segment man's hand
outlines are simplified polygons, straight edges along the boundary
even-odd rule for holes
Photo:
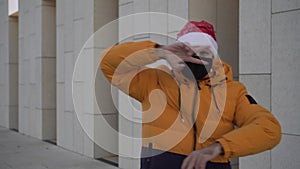
[[[207,162],[215,158],[221,154],[222,152],[222,147],[220,143],[215,143],[210,146],[200,150],[194,151],[184,160],[182,165],[181,168],[182,169],[205,169],[206,165]]]
[[[185,63],[183,62],[190,62],[198,64],[208,64],[208,63],[192,57],[195,53],[192,49],[192,47],[187,43],[186,43],[177,42],[170,45],[160,46],[157,50],[157,52],[160,58],[167,60],[171,67],[177,70],[181,70],[185,67]],[[207,48],[205,45],[203,48]]]

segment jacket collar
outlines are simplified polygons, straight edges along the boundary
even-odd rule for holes
[[[199,83],[199,85],[204,85],[214,87],[218,85],[220,85],[227,82],[232,81],[232,71],[231,66],[226,63],[227,62],[222,61],[218,58],[217,58],[213,60],[212,71],[205,76]]]
[[[198,85],[201,86],[203,85],[213,87],[220,85],[227,82],[232,81],[232,70],[230,65],[223,61],[218,58],[216,58],[213,60],[212,71],[207,74],[203,79],[198,81]],[[189,79],[182,74],[181,72],[177,71],[170,70],[167,66],[163,65],[161,65],[157,68],[169,73],[181,84],[185,84],[187,85],[193,83],[191,79]]]

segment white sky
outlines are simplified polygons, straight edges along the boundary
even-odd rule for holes
[[[9,11],[8,15],[10,15],[18,11],[18,0],[8,0],[9,4]]]

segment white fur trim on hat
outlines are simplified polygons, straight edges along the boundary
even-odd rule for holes
[[[188,33],[183,35],[177,39],[177,41],[182,42],[187,42],[192,46],[209,46],[213,47],[216,52],[218,51],[218,46],[216,41],[209,35],[205,33],[201,32],[190,32]]]

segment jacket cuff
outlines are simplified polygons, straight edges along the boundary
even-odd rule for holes
[[[150,61],[154,61],[153,62],[158,60],[161,59],[157,54],[155,48],[158,48],[156,47],[161,46],[157,43],[153,42],[149,40],[150,41],[145,41],[145,48],[153,49],[155,50],[150,50],[149,53],[148,58],[152,60]]]
[[[224,138],[219,138],[221,139],[217,139],[216,142],[219,142],[221,144],[224,151],[224,152],[223,156],[226,158],[231,158],[233,156],[233,152],[231,147],[230,146],[230,145],[226,139]]]

